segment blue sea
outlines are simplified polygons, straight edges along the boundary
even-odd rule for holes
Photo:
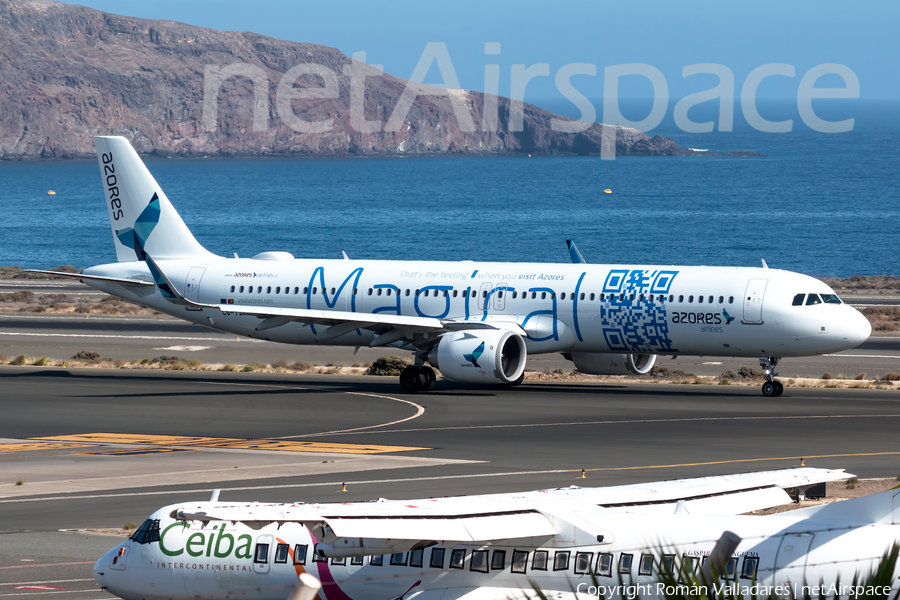
[[[285,250],[299,257],[339,258],[343,249],[353,258],[568,262],[565,239],[574,239],[588,262],[758,266],[763,258],[770,266],[821,276],[900,274],[900,191],[897,180],[900,151],[900,103],[857,101],[834,108],[835,118],[856,118],[854,130],[844,134],[823,134],[808,129],[796,114],[796,105],[772,103],[764,117],[795,118],[794,131],[782,134],[759,133],[745,125],[737,108],[734,131],[691,135],[676,130],[669,116],[652,134],[672,136],[680,146],[718,151],[746,150],[766,154],[764,158],[705,157],[600,159],[592,157],[434,157],[318,159],[147,159],[148,166],[200,242],[216,254],[250,256],[263,251]],[[54,161],[50,162],[0,162],[0,264],[42,269],[68,263],[80,267],[116,261],[96,161]]]

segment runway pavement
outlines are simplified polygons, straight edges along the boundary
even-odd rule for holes
[[[170,318],[145,317],[62,315],[0,314],[0,354],[15,356],[20,354],[64,360],[82,350],[97,351],[103,358],[130,360],[176,355],[184,359],[193,358],[209,364],[231,364],[290,362],[303,361],[311,364],[348,366],[368,363],[382,356],[405,354],[395,349],[362,349],[354,355],[353,348],[326,346],[294,346],[245,338]],[[827,372],[853,377],[865,371],[870,378],[900,369],[900,336],[874,336],[857,348],[834,355],[785,359],[778,368],[782,377],[818,377]],[[699,375],[716,376],[729,369],[737,371],[742,366],[757,367],[754,359],[682,356],[674,359],[664,356],[659,359],[659,365],[672,369],[682,369]],[[529,356],[528,368],[540,371],[573,370],[573,365],[558,354]]]
[[[222,500],[339,501],[489,493],[574,485],[597,486],[786,467],[799,464],[847,469],[860,477],[893,477],[900,474],[900,390],[788,389],[781,398],[764,398],[755,387],[588,384],[534,382],[510,390],[439,382],[430,394],[402,395],[394,378],[56,369],[0,367],[0,596],[41,598],[55,591],[75,600],[102,599],[91,578],[91,564],[118,539],[63,530],[96,529],[141,522],[150,512],[168,503],[207,498],[214,488],[222,488]],[[855,352],[894,352],[891,341],[877,341],[883,345]]]

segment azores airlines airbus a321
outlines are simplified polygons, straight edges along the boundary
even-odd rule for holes
[[[758,358],[765,371],[764,396],[779,396],[783,390],[774,370],[781,358],[826,354],[853,348],[867,339],[872,329],[864,315],[842,302],[829,286],[806,275],[768,268],[416,261],[296,259],[287,252],[264,252],[251,258],[225,258],[209,252],[197,242],[128,141],[121,137],[96,137],[96,144],[118,263],[95,266],[73,276],[102,291],[199,324],[258,339],[303,345],[390,346],[413,352],[416,362],[401,373],[400,383],[405,392],[427,391],[435,380],[434,365],[450,381],[513,385],[522,382],[528,354],[561,353],[585,374],[643,374],[650,370],[659,354]]]
[[[886,586],[860,591],[857,586],[900,538],[900,491],[893,490],[872,496],[764,516],[748,516],[743,513],[790,502],[785,487],[805,491],[811,484],[849,477],[843,471],[803,468],[602,488],[560,488],[521,493],[418,500],[320,504],[274,504],[223,502],[188,502],[163,507],[150,516],[132,536],[97,561],[93,575],[101,586],[125,600],[228,599],[287,600],[302,574],[311,573],[323,584],[317,600],[522,600],[535,597],[531,584],[541,587],[549,598],[565,600],[661,598],[660,574],[694,570],[708,586],[707,592],[670,592],[670,596],[736,598],[889,598],[898,590],[897,573],[888,574]]]

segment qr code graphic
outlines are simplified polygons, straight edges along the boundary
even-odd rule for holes
[[[607,277],[603,289],[607,301],[601,302],[600,318],[605,340],[611,350],[629,352],[678,353],[669,336],[666,305],[668,292],[678,272],[669,270],[611,270]]]

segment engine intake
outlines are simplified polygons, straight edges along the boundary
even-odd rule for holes
[[[586,374],[603,375],[625,375],[632,374],[639,375],[648,373],[654,365],[657,357],[655,354],[613,354],[591,353],[575,353],[564,355],[573,362],[578,371]]]
[[[527,352],[523,337],[508,330],[479,330],[454,332],[443,335],[436,347],[429,352],[427,360],[439,369],[444,377],[453,381],[477,383],[496,383],[507,384],[516,382],[523,374],[526,362]]]

